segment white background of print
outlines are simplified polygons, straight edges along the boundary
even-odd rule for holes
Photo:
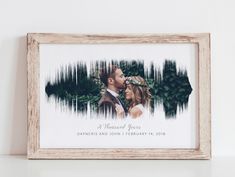
[[[196,148],[196,137],[197,133],[196,129],[195,106],[195,98],[196,92],[195,79],[197,51],[196,45],[192,44],[121,44],[103,45],[99,44],[83,45],[41,44],[40,47],[40,131],[40,143],[42,148],[51,148],[55,147],[60,148],[70,147],[99,148],[133,148],[137,147],[156,148]],[[124,59],[128,61],[135,59],[144,60],[145,65],[152,62],[158,68],[162,68],[165,59],[175,60],[178,68],[187,70],[189,79],[192,86],[193,90],[189,98],[188,108],[182,112],[177,114],[175,119],[166,120],[163,110],[163,105],[156,109],[154,116],[150,119],[146,117],[142,118],[145,121],[129,119],[124,121],[102,120],[90,119],[91,115],[86,116],[86,120],[84,122],[84,116],[69,112],[66,106],[62,108],[51,99],[49,103],[45,94],[45,84],[48,79],[52,77],[51,82],[56,74],[63,65],[74,64],[79,61],[83,61],[89,66],[90,62],[103,59],[108,60],[112,59],[117,60]],[[77,136],[77,132],[101,132],[97,130],[98,124],[105,124],[108,123],[115,126],[134,124],[142,126],[140,132],[165,132],[166,136],[124,136],[126,135],[113,136],[109,135],[105,136],[101,135],[91,136]],[[104,131],[109,133],[118,131],[104,129]]]

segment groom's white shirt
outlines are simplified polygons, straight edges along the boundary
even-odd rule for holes
[[[119,94],[109,89],[106,90],[114,96],[114,97],[118,97],[119,95]]]
[[[119,94],[109,89],[107,89],[108,92],[116,98],[117,98],[118,103],[119,101],[119,105],[123,107],[122,104],[121,103],[117,97],[119,96]],[[123,109],[124,109],[125,108],[123,108]]]

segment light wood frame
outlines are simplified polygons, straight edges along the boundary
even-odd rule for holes
[[[210,72],[210,34],[206,33],[188,34],[168,34],[118,35],[87,35],[65,34],[53,34],[29,33],[27,36],[27,44],[28,86],[28,138],[27,155],[28,159],[211,159],[211,115]],[[72,149],[62,149],[56,148],[44,149],[40,148],[40,134],[39,130],[40,122],[39,82],[40,53],[39,48],[39,44],[114,44],[116,43],[123,44],[132,43],[193,43],[198,45],[198,71],[198,128],[198,137],[199,147],[196,149],[157,149],[153,148],[143,149],[120,149],[116,148],[110,149],[99,149],[101,148],[93,149],[78,148]]]

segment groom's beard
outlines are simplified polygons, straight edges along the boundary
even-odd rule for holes
[[[119,90],[124,90],[125,88],[125,84],[123,83],[124,84],[118,83],[116,80],[115,82],[115,87]]]

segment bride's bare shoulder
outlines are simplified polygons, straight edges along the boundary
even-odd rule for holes
[[[130,114],[132,118],[136,118],[140,116],[141,116],[142,112],[140,108],[136,106],[134,107],[130,110]]]

